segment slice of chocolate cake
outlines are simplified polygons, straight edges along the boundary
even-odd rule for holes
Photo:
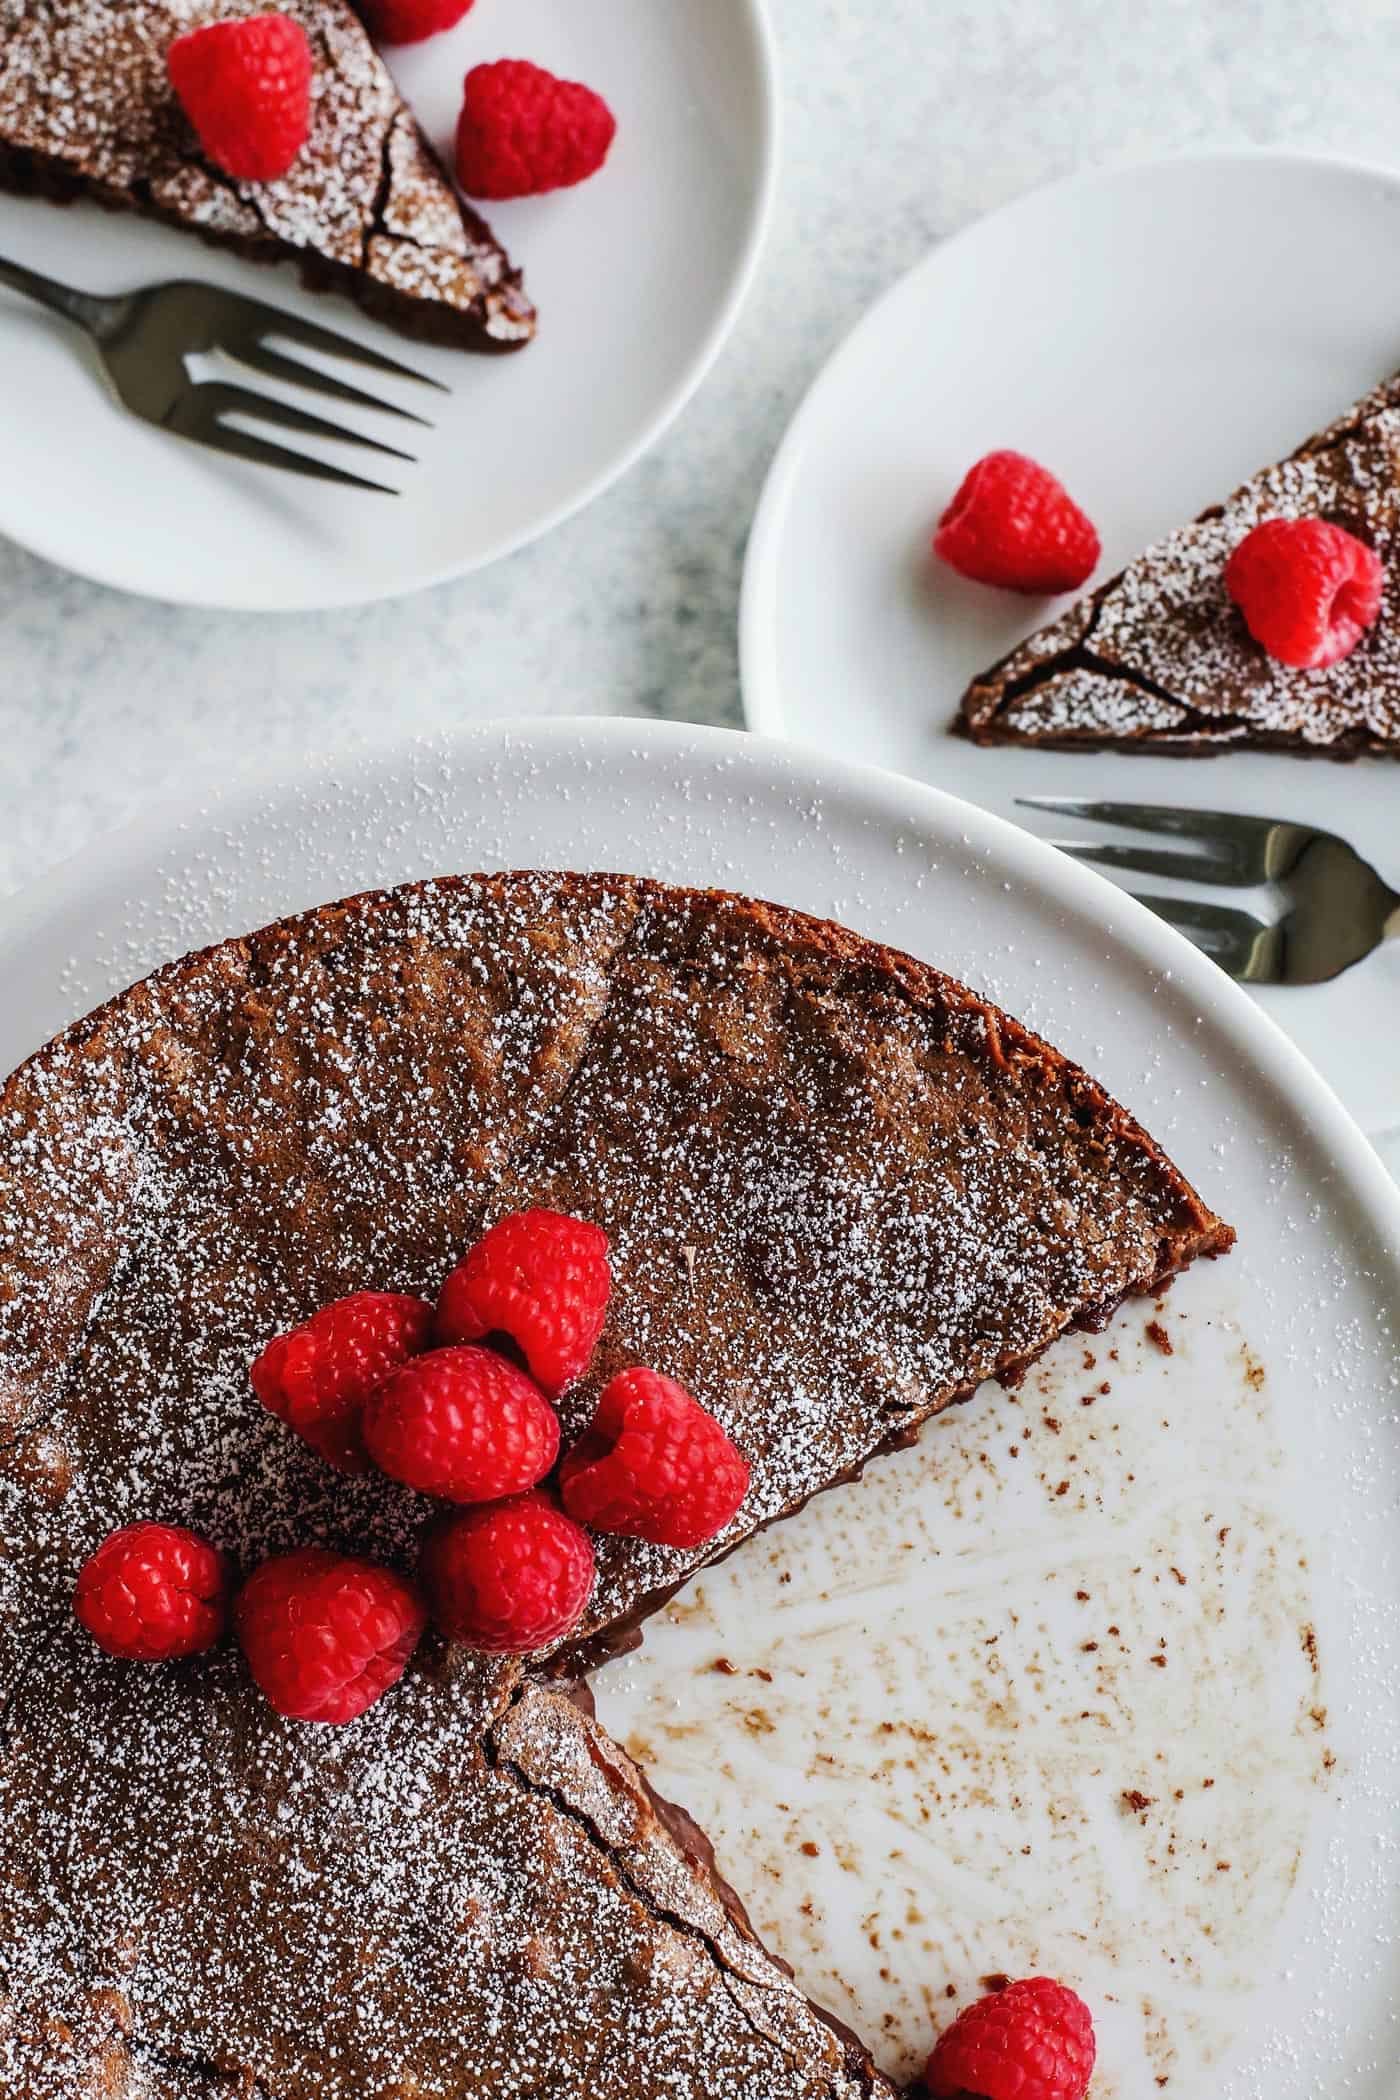
[[[1394,602],[1400,590],[1400,380],[1399,375],[1368,394],[1340,419],[1191,523],[1175,531],[978,677],[964,695],[956,727],[977,743],[1073,748],[1095,746],[1196,755],[1249,746],[1337,758],[1400,754],[1400,623]],[[1387,577],[1381,615],[1348,657],[1323,670],[1296,670],[1270,656],[1251,636],[1224,588],[1225,561],[1248,530],[1267,519],[1328,518],[1364,540],[1381,556]]]
[[[0,188],[66,201],[83,198],[157,218],[259,261],[294,260],[311,287],[344,292],[371,313],[411,336],[466,349],[511,350],[531,339],[536,317],[507,256],[479,216],[458,197],[347,0],[278,0],[306,32],[314,58],[311,138],[287,175],[271,182],[235,181],[205,158],[167,80],[165,57],[170,41],[196,24],[180,0],[0,0]],[[220,18],[258,12],[258,0],[221,0]]]
[[[1233,1239],[1139,1127],[1085,1075],[1000,1012],[929,968],[829,925],[765,905],[622,877],[522,875],[448,880],[328,907],[166,968],[49,1045],[0,1094],[0,1829],[0,2092],[33,2099],[254,2094],[256,2100],[532,2100],[866,2100],[889,2091],[860,2044],[822,2016],[762,1948],[691,1825],[666,1811],[566,1682],[614,1647],[692,1570],[840,1479],[990,1376],[1012,1377],[1050,1341]],[[108,1530],[140,1516],[194,1524],[249,1565],[311,1539],[408,1566],[429,1505],[382,1477],[335,1474],[255,1402],[247,1367],[268,1336],[338,1294],[367,1286],[431,1291],[485,1221],[536,1202],[570,1208],[606,1227],[616,1283],[594,1371],[562,1404],[567,1445],[609,1369],[639,1358],[686,1381],[752,1459],[752,1491],[729,1530],[694,1552],[600,1537],[597,1593],[578,1635],[552,1657],[487,1662],[428,1637],[401,1685],[342,1730],[280,1720],[256,1690],[236,1646],[154,1670],[102,1657],[71,1615],[75,1570]]]

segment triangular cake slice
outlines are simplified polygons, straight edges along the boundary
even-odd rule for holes
[[[867,2051],[819,2013],[758,1942],[692,1826],[664,1809],[569,1684],[699,1566],[860,1467],[991,1375],[1012,1378],[1069,1326],[1100,1326],[1116,1304],[1234,1238],[1140,1127],[1087,1076],[984,1000],[924,965],[825,923],[747,900],[622,877],[539,874],[443,881],[330,906],[168,967],[57,1039],[0,1091],[0,1830],[0,2092],[69,2100],[100,2090],[139,2100],[376,2100],[468,2091],[479,2100],[889,2100]],[[205,1528],[244,1565],[311,1538],[410,1565],[429,1507],[382,1477],[334,1474],[256,1405],[246,1367],[270,1332],[355,1287],[431,1290],[485,1220],[531,1202],[569,1206],[609,1231],[617,1280],[596,1367],[562,1407],[571,1440],[611,1367],[640,1358],[687,1381],[751,1456],[754,1484],[732,1527],[695,1553],[600,1538],[598,1590],[579,1636],[553,1658],[486,1662],[427,1639],[402,1685],[343,1731],[282,1722],[256,1692],[233,1645],[160,1671],[108,1662],[78,1629],[69,1608],[76,1567],[111,1527],[151,1514]]]
[[[307,33],[314,60],[312,131],[306,146],[285,178],[265,183],[235,181],[206,160],[168,84],[164,57],[172,39],[192,27],[189,7],[172,0],[6,0],[0,31],[0,188],[65,201],[83,198],[160,219],[258,261],[294,260],[310,287],[344,293],[403,333],[460,348],[508,350],[530,340],[536,317],[509,259],[482,219],[459,199],[348,0],[278,0]],[[234,0],[221,14],[257,12],[256,0]]]
[[[1400,375],[1380,386],[1282,462],[1262,470],[1225,501],[1160,541],[1120,573],[1024,641],[969,685],[955,726],[975,742],[1058,748],[1104,747],[1201,755],[1244,746],[1344,758],[1400,754]],[[1227,556],[1250,529],[1269,518],[1323,517],[1343,526],[1375,548],[1387,571],[1381,615],[1349,656],[1325,670],[1297,670],[1275,660],[1252,638],[1223,586]]]

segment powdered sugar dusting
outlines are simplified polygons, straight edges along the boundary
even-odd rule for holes
[[[1198,735],[1188,710],[1172,701],[1144,691],[1104,673],[1081,669],[1054,673],[1009,703],[997,718],[999,729],[1092,742],[1150,734],[1155,740],[1178,733]]]
[[[501,249],[479,218],[461,204],[430,152],[359,19],[345,0],[288,0],[284,9],[306,29],[314,60],[311,138],[287,176],[265,183],[234,182],[201,156],[165,77],[165,54],[171,39],[208,19],[195,0],[126,0],[119,8],[97,0],[0,0],[0,144],[35,156],[60,179],[91,182],[109,197],[171,214],[208,234],[313,255],[345,271],[363,271],[406,299],[459,314],[501,342],[523,340],[533,331],[533,315]],[[258,13],[262,0],[229,0],[220,17]]]
[[[165,971],[59,1041],[12,1082],[0,1105],[0,1346],[10,1446],[0,1450],[0,1710],[5,1713],[0,1818],[17,1839],[0,1880],[8,2033],[0,2032],[0,2072],[158,2059],[247,2069],[277,2096],[633,2091],[755,2100],[863,2092],[869,2084],[653,1825],[611,1832],[575,1709],[540,1691],[512,1712],[515,1674],[426,1652],[404,1687],[343,1733],[284,1725],[255,1697],[233,1651],[157,1673],[117,1668],[88,1651],[66,1612],[75,1567],[108,1528],[142,1514],[194,1522],[247,1561],[312,1537],[408,1561],[427,1505],[385,1482],[334,1476],[255,1406],[246,1367],[269,1332],[349,1288],[431,1289],[486,1216],[539,1199],[597,1218],[614,1236],[618,1289],[597,1372],[638,1356],[693,1383],[754,1458],[755,1491],[723,1545],[800,1501],[1005,1359],[1035,1350],[1071,1316],[1155,1272],[1163,1240],[1209,1223],[1140,1139],[994,1012],[947,982],[809,922],[617,879],[532,876],[437,883],[329,909]],[[611,1539],[589,1625],[605,1629],[697,1560]],[[510,1711],[508,1770],[491,1728]],[[69,2024],[60,2048],[42,2022],[56,2010]],[[591,1405],[588,1386],[569,1402],[571,1429]]]
[[[1389,603],[1400,586],[1400,381],[1390,381],[1290,457],[1253,477],[1223,505],[1167,536],[1100,590],[1026,642],[969,690],[963,710],[976,735],[1072,742],[1169,743],[1175,749],[1214,748],[1225,740],[1262,742],[1343,755],[1400,748],[1400,626]],[[1386,566],[1386,605],[1351,655],[1324,670],[1300,671],[1276,661],[1251,639],[1222,581],[1227,557],[1249,530],[1270,518],[1326,517],[1372,544]]]
[[[577,1810],[496,1763],[488,1731],[509,1698],[511,1668],[426,1656],[397,1690],[348,1729],[284,1724],[248,1692],[240,1661],[230,1650],[172,1673],[113,1666],[66,1625],[44,1653],[44,1668],[62,1694],[27,1686],[13,1713],[3,1790],[8,1828],[32,1863],[6,1895],[6,2023],[0,2027],[0,2084],[26,2095],[57,2069],[56,2096],[88,2091],[94,2058],[246,2072],[260,2094],[374,2096],[643,2090],[658,2094],[850,2098],[864,2090],[789,1981],[754,1951],[761,2018],[739,2001],[684,1902],[687,1880],[661,1831],[626,1874],[614,1870],[588,1821],[586,1776]],[[557,1694],[536,1707],[553,1756],[585,1723]],[[682,1904],[665,1918],[649,1884],[652,1851]],[[626,2066],[639,2057],[652,2065],[644,2087],[631,2086]],[[74,2040],[72,2060],[51,2043],[56,2018]],[[527,1744],[537,1724],[534,1710],[511,1725]]]

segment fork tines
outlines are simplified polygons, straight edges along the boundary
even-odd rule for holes
[[[1400,897],[1344,837],[1312,826],[1242,814],[1158,805],[1049,797],[1024,799],[1021,806],[1165,838],[1164,847],[1072,839],[1046,841],[1074,859],[1106,868],[1236,888],[1268,889],[1284,903],[1281,915],[1270,919],[1199,897],[1135,893],[1138,901],[1175,926],[1233,976],[1248,983],[1317,984],[1337,975],[1390,938],[1400,937]]]
[[[1188,843],[1180,850],[1068,839],[1046,841],[1073,859],[1110,869],[1230,887],[1257,888],[1285,877],[1302,846],[1319,834],[1292,824],[1240,814],[1161,805],[1048,797],[1019,799],[1020,806]],[[1137,900],[1180,931],[1231,976],[1248,982],[1274,982],[1283,974],[1287,956],[1287,928],[1249,912],[1208,900],[1134,891]]]
[[[1127,871],[1234,886],[1255,886],[1270,881],[1278,871],[1278,845],[1296,832],[1296,827],[1247,815],[1156,805],[1054,797],[1018,799],[1018,805],[1053,814],[1103,823],[1113,827],[1184,840],[1201,850],[1171,850],[1056,839],[1047,841],[1075,859]]]
[[[360,342],[262,301],[231,295],[218,311],[216,338],[220,351],[248,369],[303,390],[432,428],[431,422],[411,409],[373,393],[277,347],[279,342],[448,393],[444,383]],[[227,420],[233,413],[282,428],[362,447],[414,464],[415,456],[364,434],[290,406],[277,397],[211,379],[197,384],[174,427],[206,444],[260,463],[279,465],[307,475],[381,493],[397,494],[393,489],[241,429]]]
[[[413,456],[357,431],[350,430],[275,397],[212,379],[193,385],[172,404],[165,419],[166,428],[213,448],[258,463],[280,466],[314,477],[385,494],[398,494],[396,490],[260,436],[227,420],[233,414],[283,429],[353,445],[412,463]]]

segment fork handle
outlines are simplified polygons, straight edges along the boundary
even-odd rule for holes
[[[0,283],[7,285],[73,322],[91,335],[97,335],[110,304],[106,299],[80,292],[0,256]]]

